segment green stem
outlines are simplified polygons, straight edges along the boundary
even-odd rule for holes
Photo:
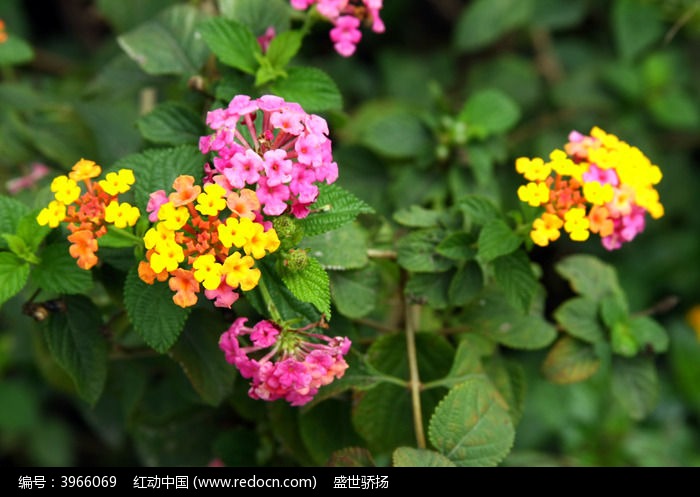
[[[421,387],[419,375],[416,349],[415,338],[416,324],[418,320],[420,309],[418,305],[413,304],[406,306],[405,317],[405,329],[406,333],[408,361],[410,376],[409,384],[411,395],[411,401],[413,413],[414,429],[418,448],[426,448],[426,441],[423,426],[422,410],[420,400],[420,393]]]
[[[427,390],[435,388],[442,387],[450,388],[471,378],[478,376],[483,376],[483,373],[471,373],[469,374],[463,375],[455,377],[449,377],[424,383],[422,386],[422,390]]]
[[[283,319],[278,309],[271,296],[263,278],[261,278],[258,283],[258,288],[263,299],[266,305],[266,307],[273,321],[277,323],[282,323]]]

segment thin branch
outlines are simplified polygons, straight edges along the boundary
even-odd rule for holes
[[[687,24],[692,18],[700,7],[700,2],[696,2],[679,18],[669,30],[666,34],[664,38],[664,44],[668,45],[673,39],[683,26]]]
[[[371,248],[367,250],[367,255],[369,258],[380,259],[392,259],[392,260],[397,258],[397,252],[392,250],[374,249]]]
[[[408,361],[410,376],[409,384],[410,388],[414,425],[414,429],[418,448],[426,448],[426,442],[423,424],[422,410],[420,400],[420,395],[421,385],[419,376],[415,338],[416,326],[420,311],[420,305],[408,304],[405,309],[405,327],[407,346]]]
[[[664,314],[670,311],[678,305],[680,299],[676,295],[672,295],[666,297],[654,304],[650,307],[644,310],[637,312],[632,315],[636,316],[650,316],[660,314]]]

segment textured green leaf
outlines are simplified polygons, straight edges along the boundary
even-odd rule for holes
[[[11,32],[3,43],[0,43],[0,66],[9,66],[27,63],[31,61],[35,56],[34,51],[31,46],[26,41]]]
[[[595,343],[603,341],[605,337],[598,315],[598,304],[595,302],[585,297],[576,297],[566,301],[557,308],[554,313],[554,317],[557,323],[561,325],[567,333],[586,342]]]
[[[285,271],[282,276],[283,281],[295,297],[303,302],[310,302],[322,313],[329,317],[330,313],[330,296],[329,277],[327,273],[316,259],[312,257],[308,257],[308,263],[302,270],[296,271]]]
[[[173,180],[180,175],[191,175],[196,178],[201,177],[205,160],[195,145],[188,146],[184,146],[162,149],[150,149],[138,154],[128,155],[114,164],[113,169],[128,168],[133,170],[136,180],[133,190],[134,190],[137,204],[143,213],[145,213],[150,194],[158,190],[165,190],[168,194],[172,189]]]
[[[526,382],[524,369],[519,363],[511,360],[505,359],[500,355],[496,354],[485,361],[485,370],[488,377],[491,382],[506,402],[508,406],[508,412],[515,427],[518,424],[522,415],[525,404]]]
[[[567,336],[559,339],[550,350],[542,366],[542,371],[544,375],[549,381],[559,384],[564,384],[573,383],[585,380],[594,374],[598,369],[600,361],[593,347],[589,344],[580,341],[572,337]]]
[[[365,268],[348,271],[331,271],[329,275],[332,300],[340,314],[355,319],[363,317],[373,311],[377,303],[378,290],[380,285],[380,278],[378,270],[374,264],[369,264]]]
[[[319,197],[311,208],[319,210],[319,212],[315,212],[300,221],[306,236],[314,236],[340,227],[353,220],[361,213],[370,213],[374,210],[367,204],[348,191],[337,185],[319,184]]]
[[[258,67],[257,57],[262,55],[260,46],[248,27],[236,21],[222,18],[213,18],[201,24],[199,30],[205,42],[221,62],[249,74],[254,74]]]
[[[81,268],[77,264],[75,259],[71,256],[67,245],[62,243],[47,245],[41,253],[41,261],[33,270],[31,276],[34,283],[45,291],[63,294],[74,294],[87,292],[93,286],[92,272]]]
[[[610,343],[613,353],[626,357],[632,357],[638,354],[640,347],[635,337],[632,333],[628,321],[620,321],[613,324],[610,329]]]
[[[205,61],[208,53],[207,48],[197,31],[197,26],[205,17],[199,9],[190,5],[175,5],[160,13],[157,17],[118,37],[117,40],[122,49],[147,73],[153,75],[192,75],[196,74]]]
[[[556,271],[563,277],[568,280],[573,290],[585,297],[588,297],[594,301],[599,301],[604,296],[609,293],[619,293],[620,289],[615,270],[595,257],[587,255],[572,255],[557,263],[555,267]]]
[[[409,233],[398,241],[397,246],[397,260],[399,265],[408,271],[417,272],[440,272],[448,270],[453,265],[452,261],[445,258],[436,253],[436,247],[444,238],[445,234],[444,230],[437,228],[431,228],[414,231]]]
[[[431,450],[423,449],[418,449],[410,447],[399,447],[393,452],[392,459],[394,467],[456,467],[456,464],[446,457],[439,453]]]
[[[662,20],[662,14],[657,5],[647,2],[641,2],[637,0],[615,0],[612,12],[613,31],[619,52],[624,59],[633,59],[662,38],[665,30]]]
[[[271,41],[265,55],[274,68],[283,69],[287,64],[297,53],[300,50],[303,37],[302,31],[285,31],[275,36]]]
[[[500,215],[498,209],[494,204],[492,200],[486,197],[479,195],[469,195],[460,200],[459,206],[460,208],[465,214],[467,220],[475,224],[484,225],[499,217]]]
[[[633,419],[640,420],[646,417],[653,410],[657,403],[659,391],[658,380],[655,367],[652,359],[642,357],[629,359],[616,358],[613,363],[612,376],[612,392]]]
[[[276,79],[270,88],[271,92],[289,101],[298,103],[308,112],[319,112],[342,109],[343,103],[342,96],[336,84],[328,74],[316,67],[291,67],[286,71],[288,76]]]
[[[458,261],[462,261],[473,258],[478,251],[474,248],[476,245],[476,239],[471,235],[462,231],[458,231],[447,235],[436,247],[436,252],[440,255],[449,259]]]
[[[478,241],[478,255],[484,262],[489,262],[501,256],[509,254],[515,251],[520,245],[522,241],[504,221],[496,220],[485,225],[481,230]]]
[[[538,288],[538,284],[530,265],[530,261],[527,255],[523,250],[522,250],[500,257],[493,261],[495,279],[503,290],[509,303],[519,309],[524,310],[528,309]]]
[[[198,142],[199,138],[205,133],[203,121],[197,114],[188,107],[179,103],[169,101],[160,104],[147,114],[138,119],[136,123],[142,136],[147,140],[154,143],[169,145],[194,144]]]
[[[509,452],[515,439],[515,431],[504,400],[488,380],[484,378],[474,377],[452,388],[437,407],[431,419],[428,433],[432,445],[440,452],[458,466],[496,466]]]
[[[600,315],[603,322],[607,327],[612,327],[620,323],[626,324],[629,320],[629,310],[626,296],[620,292],[619,292],[606,296],[600,303]]]
[[[218,345],[221,334],[226,331],[227,325],[219,318],[209,313],[195,311],[187,323],[177,342],[172,348],[169,353],[172,358],[178,362],[197,392],[204,401],[211,405],[218,405],[230,394],[234,379],[237,373],[233,367],[227,363]]]
[[[474,51],[484,47],[495,41],[507,32],[524,24],[529,20],[533,6],[531,0],[477,0],[467,5],[462,11],[455,27],[455,45],[459,50],[468,51]]]
[[[107,372],[107,358],[108,346],[103,334],[103,320],[98,308],[86,297],[78,296],[64,296],[65,311],[52,314],[44,336],[50,351],[55,360],[69,375],[74,382],[81,397],[91,404],[95,404],[102,392],[105,383]]]
[[[29,276],[30,268],[28,263],[20,259],[14,254],[6,252],[0,252],[0,306],[15,295],[20,292],[26,283]]]
[[[299,424],[301,437],[306,447],[317,465],[325,465],[335,451],[346,447],[360,445],[361,440],[352,427],[349,410],[345,403],[336,400],[330,399],[315,406],[300,417]]]
[[[450,304],[449,293],[452,281],[453,272],[444,272],[440,273],[412,273],[405,287],[404,292],[409,300],[417,303],[426,304],[436,309],[444,309]]]
[[[518,121],[520,117],[520,110],[518,104],[505,94],[495,89],[486,89],[470,96],[459,115],[459,119],[467,125],[467,135],[479,138],[485,138],[494,134],[504,133],[513,127]]]
[[[367,248],[367,234],[357,223],[348,223],[336,229],[311,237],[304,238],[298,245],[307,250],[310,255],[316,258],[325,269],[336,270],[358,269],[364,267],[368,263]]]
[[[543,348],[551,344],[557,338],[557,332],[555,328],[544,319],[538,316],[530,315],[517,318],[512,323],[503,323],[499,329],[490,331],[487,336],[502,344],[512,348],[528,350],[534,350]]]
[[[17,235],[5,234],[0,235],[0,236],[7,244],[10,251],[15,255],[21,259],[32,264],[37,264],[39,260],[23,239]]]
[[[51,231],[51,227],[38,225],[36,218],[38,211],[34,211],[26,214],[18,221],[16,235],[23,239],[31,253],[35,253],[41,243]]]
[[[636,316],[629,321],[630,331],[634,336],[636,341],[642,349],[648,349],[656,353],[662,353],[667,351],[669,343],[668,335],[666,331],[658,322],[647,316]]]
[[[393,219],[400,224],[410,227],[423,228],[436,227],[439,223],[442,213],[438,211],[427,209],[417,205],[411,205],[410,207],[396,211],[393,216]]]
[[[474,261],[469,261],[456,272],[453,277],[448,290],[449,303],[454,306],[460,306],[466,304],[476,296],[482,289],[484,280],[483,273],[479,264]]]
[[[174,294],[166,283],[155,282],[152,286],[141,281],[135,268],[128,272],[124,287],[124,302],[129,318],[138,334],[142,337],[149,346],[161,353],[166,352],[177,340],[183,330],[186,321],[191,309],[180,307],[173,302],[172,298]]]
[[[29,211],[28,207],[20,201],[4,195],[0,195],[0,234],[6,233],[11,234],[16,234],[20,221]],[[0,236],[0,249],[5,249],[8,247],[6,241]],[[37,229],[40,229],[37,223]]]
[[[289,3],[284,0],[267,0],[263,3],[258,0],[218,0],[218,4],[221,15],[229,19],[235,20],[249,27],[255,35],[263,34],[266,29],[271,26],[276,28],[277,33],[286,29],[289,27],[291,9]]]

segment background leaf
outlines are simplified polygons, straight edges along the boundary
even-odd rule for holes
[[[61,243],[47,245],[41,253],[41,261],[32,271],[31,278],[36,285],[46,291],[61,294],[71,294],[87,292],[93,285],[92,272],[78,267],[76,260],[70,254],[67,244]]]
[[[219,18],[215,18],[206,21],[198,27],[202,37],[211,50],[221,62],[249,74],[254,74],[258,67],[257,56],[262,55],[260,46],[248,27],[234,20]]]
[[[139,119],[136,123],[142,136],[146,139],[154,143],[169,145],[196,144],[205,131],[203,122],[198,115],[186,106],[176,102],[163,102],[157,106],[150,112]]]
[[[0,252],[0,306],[15,295],[20,292],[26,283],[29,276],[30,268],[28,263],[20,259],[14,254],[7,252]]]
[[[313,113],[341,109],[343,105],[342,95],[333,79],[326,73],[320,69],[313,67],[292,67],[287,70],[287,76],[276,79],[270,87],[270,91],[288,101],[299,103],[306,112]]]
[[[438,452],[425,449],[417,449],[410,447],[399,447],[393,452],[392,458],[394,467],[456,467],[455,463]]]
[[[616,358],[613,364],[612,375],[612,392],[633,419],[641,420],[651,413],[657,403],[659,392],[657,373],[652,358],[636,358],[630,359]]]
[[[598,369],[600,362],[592,346],[571,337],[561,337],[550,350],[542,366],[542,371],[545,377],[550,381],[554,383],[561,384],[573,383],[585,380],[594,374]]]

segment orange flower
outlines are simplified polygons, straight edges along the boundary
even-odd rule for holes
[[[8,36],[5,30],[5,25],[4,21],[0,18],[0,43],[5,43],[3,42],[7,41]]]
[[[150,285],[152,285],[156,279],[161,282],[166,280],[169,276],[168,272],[164,270],[160,273],[156,273],[151,267],[147,261],[140,261],[138,268],[138,274],[141,280]]]
[[[197,294],[200,289],[199,284],[195,278],[193,272],[180,268],[178,268],[171,273],[172,276],[169,281],[169,288],[177,293],[173,296],[173,301],[179,306],[184,308],[195,305],[197,301]]]
[[[260,202],[255,192],[252,190],[244,188],[240,190],[240,194],[233,192],[230,193],[227,198],[227,205],[233,214],[239,217],[245,217],[254,220],[256,216],[255,211],[260,211]]]
[[[91,230],[79,230],[68,236],[67,240],[73,243],[69,248],[70,255],[77,259],[78,266],[86,270],[90,269],[97,264],[98,260],[97,256],[95,254],[98,248],[98,244]]]
[[[602,206],[593,206],[588,216],[590,224],[590,230],[595,233],[597,233],[602,237],[610,236],[614,231],[614,223],[607,208]]]
[[[193,185],[195,180],[193,176],[185,175],[180,175],[173,181],[173,187],[176,191],[170,194],[168,198],[171,203],[176,207],[182,206],[193,202],[201,192],[201,187],[198,185]]]

